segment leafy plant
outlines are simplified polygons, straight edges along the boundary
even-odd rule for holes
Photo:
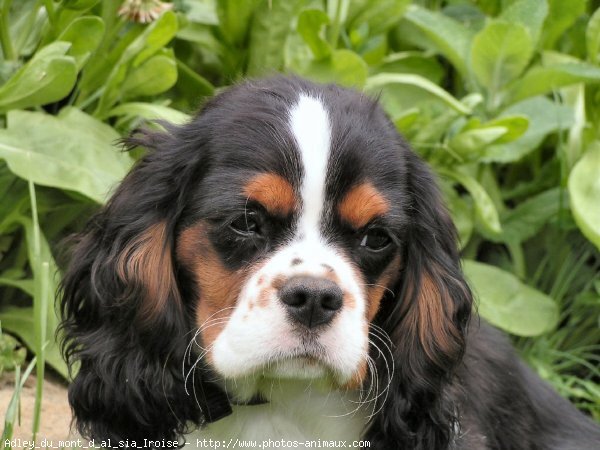
[[[478,296],[478,310],[487,320],[512,334],[527,359],[564,394],[600,420],[600,375],[597,370],[600,351],[600,87],[600,11],[597,0],[380,0],[175,0],[170,4],[147,0],[164,12],[148,24],[135,23],[132,2],[85,0],[0,0],[0,175],[0,319],[4,330],[15,334],[37,355],[38,376],[46,363],[67,375],[53,338],[57,322],[53,299],[57,277],[57,244],[65,235],[77,231],[128,170],[137,155],[118,152],[114,143],[133,128],[157,118],[180,123],[209,95],[245,77],[269,75],[274,72],[295,73],[319,81],[340,83],[379,97],[390,118],[415,149],[435,170],[460,235],[465,272]]]
[[[20,346],[16,339],[9,335],[0,333],[0,377],[6,371],[11,371],[25,362],[26,353],[26,349]]]

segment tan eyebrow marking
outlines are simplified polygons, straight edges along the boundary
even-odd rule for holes
[[[245,195],[250,199],[258,202],[271,213],[283,216],[289,215],[296,207],[297,202],[295,193],[293,188],[289,182],[279,175],[272,173],[262,173],[254,177],[245,185],[244,190]]]
[[[389,211],[389,203],[377,189],[369,182],[365,182],[354,187],[348,192],[338,206],[338,211],[342,219],[357,229],[362,228],[375,218],[383,215]]]

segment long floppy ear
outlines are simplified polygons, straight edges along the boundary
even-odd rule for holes
[[[420,449],[447,448],[450,442],[457,412],[444,390],[462,359],[465,349],[465,339],[472,306],[472,295],[461,271],[455,227],[443,203],[435,180],[430,170],[422,160],[406,147],[404,151],[407,167],[407,187],[409,198],[407,229],[402,238],[404,247],[401,273],[394,297],[385,302],[377,321],[391,339],[395,370],[394,380],[389,380],[384,366],[379,368],[380,385],[385,386],[390,382],[390,392],[378,415],[374,418],[368,433],[373,442],[381,444],[385,448],[403,448]]]
[[[201,412],[195,399],[186,393],[182,364],[184,359],[186,333],[191,329],[187,312],[191,306],[186,304],[178,286],[178,272],[173,255],[175,226],[183,207],[188,184],[202,175],[203,168],[199,124],[191,124],[181,128],[171,128],[168,133],[144,133],[130,140],[130,144],[145,146],[150,152],[139,161],[104,208],[90,220],[85,230],[78,238],[62,283],[63,351],[71,369],[80,366],[69,388],[69,397],[78,431],[85,437],[100,439],[128,440],[158,439],[172,439],[184,432],[187,421],[201,421]]]

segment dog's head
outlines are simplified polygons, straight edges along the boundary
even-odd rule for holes
[[[390,378],[392,365],[395,377],[379,381],[391,389],[372,428],[387,433],[403,427],[409,430],[419,414],[434,420],[438,390],[463,355],[465,330],[471,308],[471,296],[460,272],[454,229],[428,167],[412,153],[374,99],[334,85],[321,86],[297,78],[280,77],[240,84],[214,97],[190,123],[159,133],[140,133],[129,141],[149,150],[122,183],[107,205],[91,220],[77,244],[63,282],[63,326],[66,336],[65,351],[70,361],[82,364],[69,392],[80,432],[94,437],[159,438],[180,434],[188,421],[215,420],[228,408],[210,410],[228,397],[220,395],[230,381],[269,378],[325,378],[333,389],[358,389],[373,381],[368,374]]]

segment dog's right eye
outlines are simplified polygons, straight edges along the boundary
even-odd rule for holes
[[[239,235],[247,237],[261,234],[261,230],[258,213],[250,211],[238,217],[230,223],[230,228]]]

